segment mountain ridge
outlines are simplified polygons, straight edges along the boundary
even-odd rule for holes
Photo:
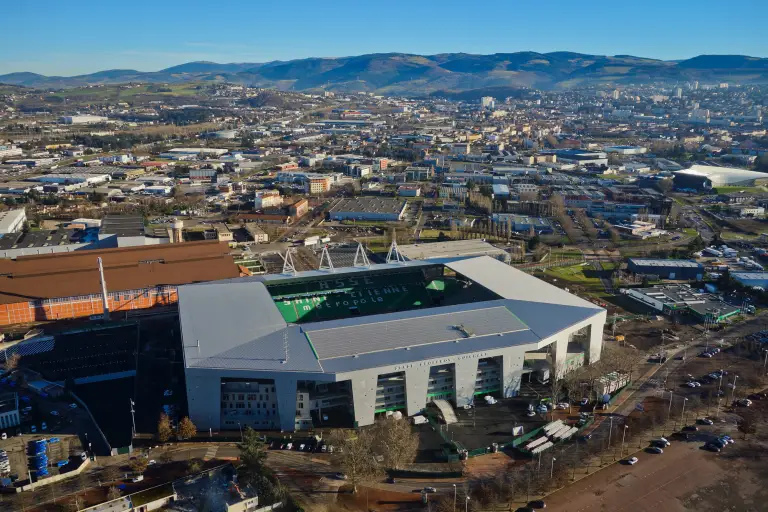
[[[485,54],[451,53],[424,55],[393,52],[334,57],[319,57],[259,63],[219,63],[207,61],[194,61],[151,72],[123,69],[113,69],[69,77],[44,75],[28,72],[18,72],[0,75],[0,83],[29,87],[61,89],[91,85],[137,82],[154,83],[179,83],[191,81],[227,82],[286,90],[328,90],[342,92],[374,92],[386,94],[426,95],[439,91],[464,91],[503,87],[522,88],[559,89],[599,85],[606,86],[653,83],[674,84],[694,80],[715,82],[724,81],[735,83],[768,83],[768,59],[741,55],[703,55],[676,61],[670,61],[627,55],[604,56],[562,51],[543,53],[521,50],[520,52]]]

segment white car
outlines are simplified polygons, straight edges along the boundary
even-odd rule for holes
[[[152,459],[148,461],[148,465],[152,466],[153,465],[157,465],[156,460]]]
[[[696,387],[694,382],[687,382],[686,385],[690,388],[694,388]]]
[[[629,465],[633,465],[637,463],[639,459],[636,457],[632,457],[626,460]]]
[[[530,410],[527,412],[527,416],[530,417],[536,416],[536,412],[532,410]]]
[[[714,423],[711,419],[705,418],[700,419],[701,423],[708,425],[713,425]]]
[[[557,404],[557,409],[569,409],[569,404],[564,402]]]

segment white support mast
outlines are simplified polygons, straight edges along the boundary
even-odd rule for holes
[[[103,320],[108,321],[110,316],[108,301],[107,288],[104,273],[102,260],[101,256],[97,258],[100,277],[101,290],[102,294],[103,310]]]
[[[386,263],[404,263],[405,261],[404,257],[401,254],[398,249],[396,239],[395,241],[394,236],[388,253],[386,259]]]
[[[287,274],[296,274],[297,272],[293,260],[291,253],[292,253],[292,249],[288,248],[284,257],[283,256],[284,262],[283,269],[282,273]]]
[[[370,267],[370,262],[367,256],[366,250],[359,241],[356,251],[353,266],[356,267],[366,267],[366,268]]]
[[[322,251],[320,260],[318,270],[328,270],[332,272],[336,272],[328,250],[328,246],[324,244]]]

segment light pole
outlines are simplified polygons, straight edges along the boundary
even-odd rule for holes
[[[623,452],[624,448],[625,436],[626,432],[629,427],[625,424],[623,429],[622,432],[622,442],[621,447],[620,458],[623,458]]]
[[[468,496],[466,496],[465,503],[465,512],[468,512],[468,504],[470,500],[470,497]]]
[[[764,363],[764,373],[768,367],[768,349],[764,349],[765,354]]]
[[[454,512],[455,512],[456,508],[457,491],[457,487],[456,484],[453,484],[454,495],[453,508]]]
[[[738,375],[734,375],[734,380],[732,386],[732,395],[731,400],[733,403],[733,401],[735,397],[736,381],[738,377]]]
[[[552,457],[551,467],[550,476],[550,480],[552,480],[553,476],[554,463],[557,459],[554,457]]]
[[[670,390],[670,396],[668,408],[668,414],[667,421],[669,421],[671,415],[671,411],[673,395],[673,392],[674,391]]]
[[[685,405],[688,400],[688,398],[683,397],[682,411],[681,414],[681,428],[683,427],[684,421]]]
[[[614,419],[612,415],[610,418],[610,423],[608,441],[608,446],[610,449],[611,444],[612,428],[613,419]]]

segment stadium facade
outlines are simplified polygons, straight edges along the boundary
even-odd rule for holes
[[[398,410],[410,416],[421,412],[432,400],[445,399],[458,408],[471,403],[476,395],[515,396],[536,365],[545,361],[553,371],[562,372],[576,352],[589,364],[600,358],[606,310],[488,256],[470,258],[405,262],[286,274],[258,276],[182,286],[178,291],[189,413],[198,429],[236,429],[243,426],[290,431],[322,426],[370,425],[377,414]]]

